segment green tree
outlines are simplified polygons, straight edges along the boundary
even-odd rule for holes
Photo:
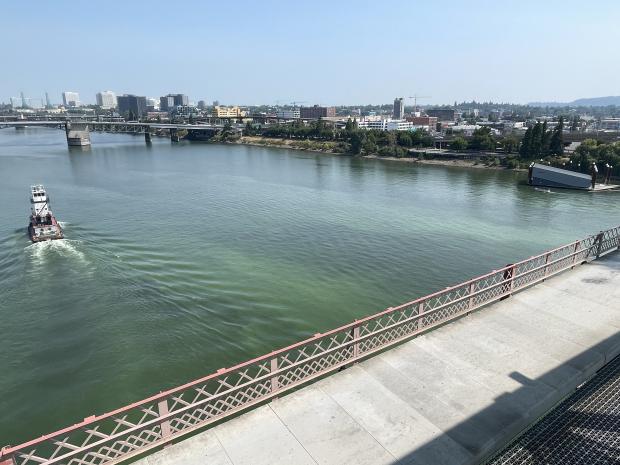
[[[412,147],[413,145],[413,139],[411,135],[408,131],[399,131],[398,136],[398,145],[405,147]]]
[[[360,154],[364,145],[365,139],[364,135],[359,131],[355,131],[357,132],[352,133],[350,139],[350,143],[351,145],[350,149],[351,153],[356,155]]]
[[[450,144],[450,149],[452,150],[459,151],[466,150],[468,146],[468,144],[466,140],[462,137],[461,136],[457,136]]]
[[[531,149],[532,143],[532,138],[533,128],[529,127],[526,131],[521,141],[521,144],[519,149],[519,153],[521,157],[527,159],[531,158],[532,148]]]
[[[491,129],[487,127],[483,127],[475,130],[471,138],[468,143],[468,147],[473,150],[495,150],[496,143],[491,131]]]
[[[253,135],[254,131],[254,129],[249,120],[246,124],[244,131],[244,135],[248,136]]]
[[[561,116],[557,125],[554,129],[550,139],[549,146],[549,153],[556,155],[562,155],[564,151],[563,144],[563,132],[564,122]]]
[[[533,128],[531,137],[530,150],[530,156],[537,157],[541,155],[542,143],[542,134],[543,128],[541,123],[537,122]]]
[[[512,153],[517,149],[518,145],[518,140],[515,136],[511,135],[507,135],[502,141],[502,146],[505,153]]]
[[[547,155],[549,152],[549,147],[551,135],[551,131],[548,131],[548,126],[547,121],[544,121],[542,125],[541,136],[541,147],[540,151],[541,155]]]

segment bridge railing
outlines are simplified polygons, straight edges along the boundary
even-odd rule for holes
[[[443,290],[370,316],[230,368],[220,370],[210,375],[105,414],[86,418],[82,422],[17,446],[3,448],[0,454],[0,465],[60,464],[73,465],[107,465],[120,462],[171,442],[189,433],[241,411],[391,346],[478,309],[580,264],[596,258],[620,247],[620,226],[546,252]]]

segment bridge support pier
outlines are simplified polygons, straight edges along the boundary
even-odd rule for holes
[[[179,142],[180,138],[178,134],[178,130],[176,129],[170,129],[170,134],[171,142]]]
[[[146,144],[151,144],[151,134],[148,129],[147,130],[144,134]]]
[[[65,126],[66,135],[67,143],[69,147],[76,146],[82,146],[82,147],[91,145],[89,128],[88,130],[88,125],[82,129],[71,129],[71,123],[67,122]]]

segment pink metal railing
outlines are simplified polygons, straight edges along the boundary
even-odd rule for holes
[[[90,417],[79,423],[14,447],[5,447],[0,452],[0,465],[61,464],[109,465],[129,459],[273,397],[437,326],[466,314],[573,267],[620,247],[620,226],[541,254],[435,293],[356,321],[227,369],[222,369],[207,376],[105,414]]]

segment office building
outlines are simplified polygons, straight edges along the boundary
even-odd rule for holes
[[[393,119],[398,120],[402,120],[404,117],[404,99],[402,98],[397,98],[394,100],[393,109]]]
[[[335,117],[336,115],[335,107],[323,107],[316,105],[310,107],[300,107],[300,118],[305,119],[315,119],[327,117]]]
[[[293,108],[295,109],[285,110],[280,110],[276,112],[276,117],[286,119],[299,119],[301,114],[299,108]]]
[[[620,129],[620,118],[603,118],[605,119],[601,119],[600,124],[599,126],[601,130],[612,131],[619,131]]]
[[[146,115],[147,110],[146,97],[142,96],[137,96],[129,94],[117,96],[118,113],[125,117],[135,119],[141,118]]]
[[[428,126],[432,128],[436,127],[438,121],[438,117],[428,116],[407,116],[405,121],[411,122],[415,126]]]
[[[241,117],[245,116],[245,112],[241,111],[241,109],[237,106],[230,107],[222,106],[215,106],[213,114],[215,117]]]
[[[164,97],[160,97],[160,110],[163,111],[172,111],[174,108],[174,97],[172,96],[162,96]]]
[[[425,112],[427,116],[436,117],[440,121],[448,121],[452,122],[456,120],[456,111],[453,109],[427,109]]]
[[[159,99],[155,98],[148,98],[146,99],[147,111],[149,112],[153,112],[159,110],[160,103]]]
[[[172,95],[174,99],[174,105],[177,106],[188,106],[189,104],[189,99],[187,95],[181,94],[176,94]]]
[[[206,109],[207,105],[205,101],[203,100],[199,100],[197,105],[198,109],[202,110]]]
[[[110,109],[115,108],[117,104],[116,101],[116,96],[114,92],[110,91],[104,91],[96,94],[96,101],[97,105],[104,109]]]
[[[169,94],[160,98],[160,111],[174,111],[175,107],[182,106],[189,106],[189,99],[187,95],[181,94]]]
[[[80,106],[79,94],[76,92],[66,91],[62,93],[63,103],[64,107],[75,107]]]

